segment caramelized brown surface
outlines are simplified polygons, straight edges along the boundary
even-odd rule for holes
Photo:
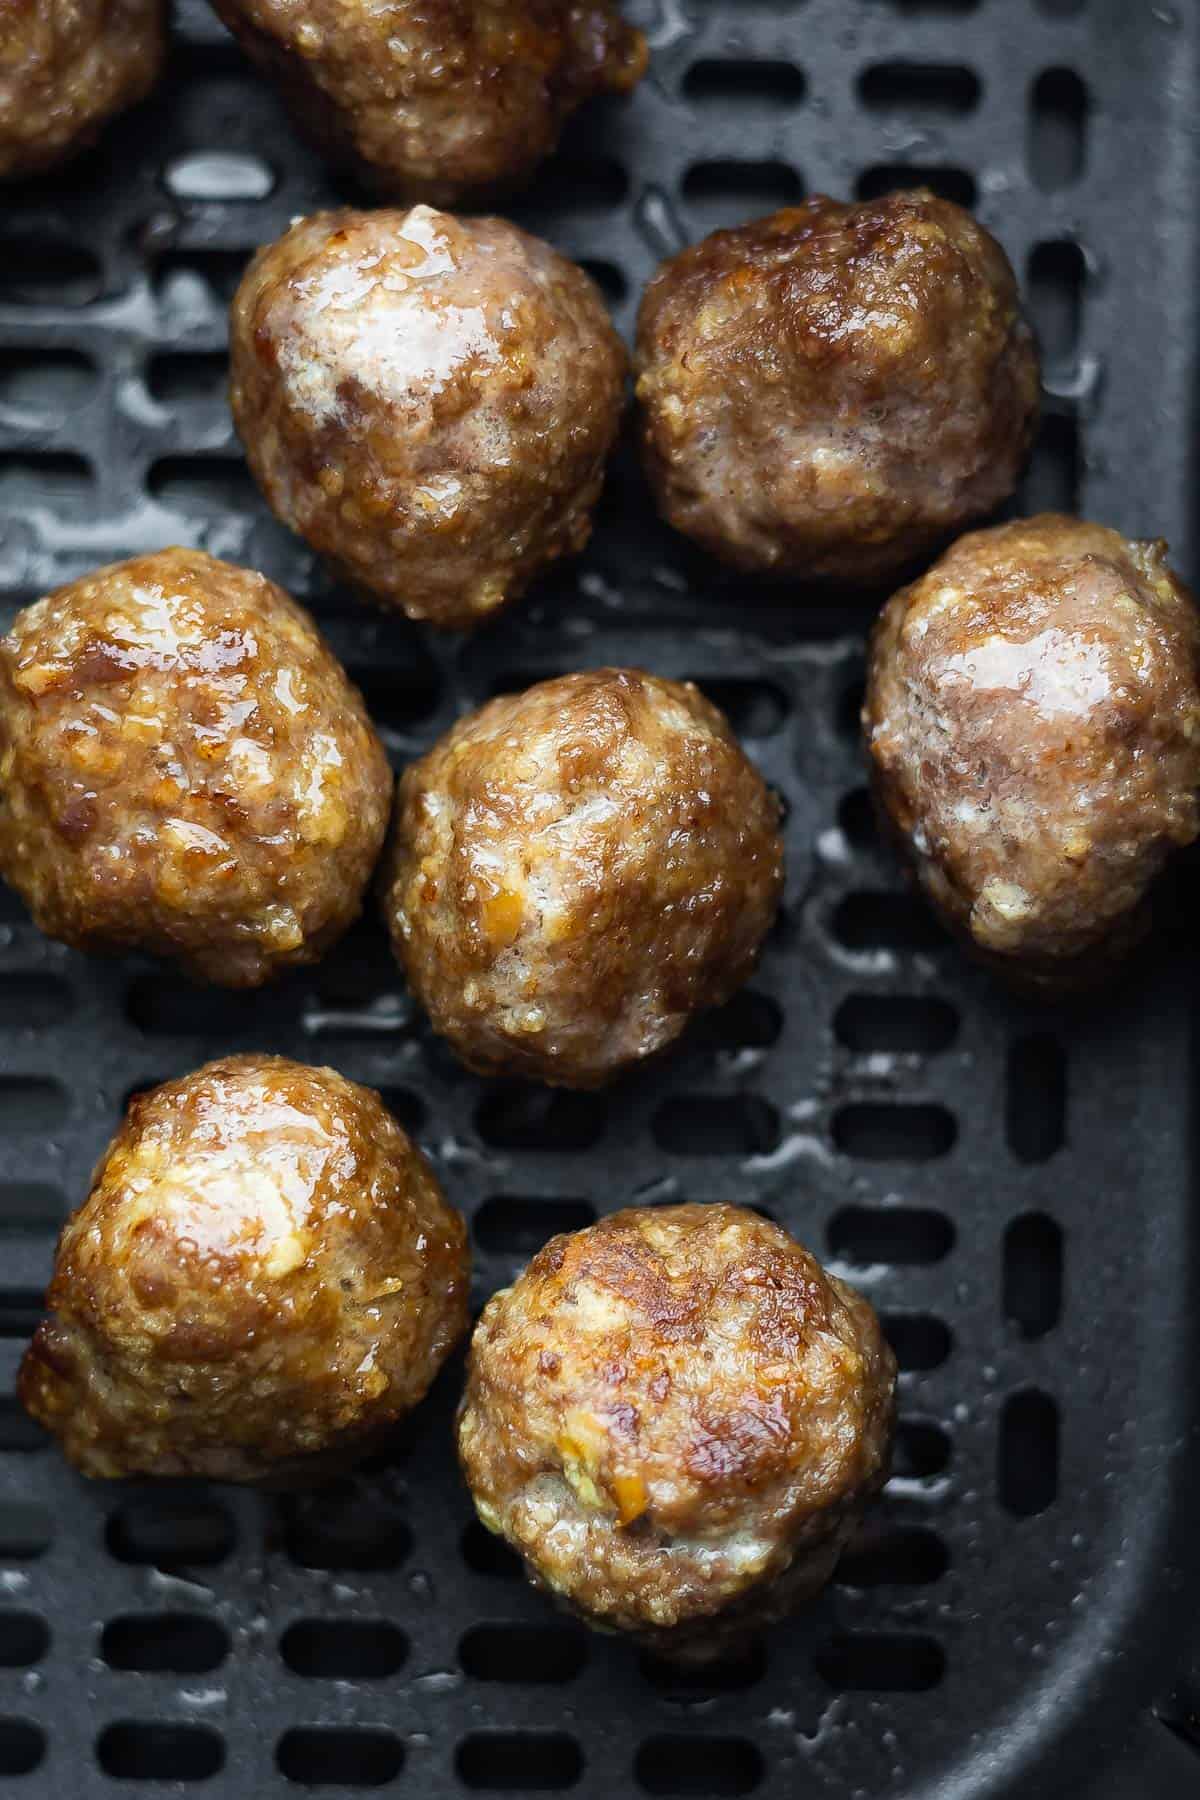
[[[40,1327],[20,1369],[19,1394],[26,1408],[61,1439],[68,1458],[88,1476],[197,1475],[242,1482],[303,1472],[305,1459],[349,1460],[420,1399],[467,1322],[468,1261],[463,1222],[446,1204],[429,1167],[374,1093],[335,1074],[276,1057],[228,1057],[137,1098],[97,1171],[91,1194],[62,1231],[48,1302],[54,1316]]]
[[[954,928],[1001,967],[1040,981],[1072,981],[1097,976],[1142,926],[1142,898],[1174,846],[1190,843],[1200,830],[1200,622],[1191,595],[1166,564],[1164,543],[1129,541],[1107,528],[1052,514],[963,537],[923,578],[893,597],[875,628],[863,725],[880,798],[924,890]]]
[[[544,567],[584,546],[623,408],[626,356],[592,280],[547,245],[499,219],[462,220],[418,206],[410,211],[337,212],[304,219],[254,260],[239,290],[232,314],[232,405],[250,465],[276,514],[386,605],[443,626],[468,626],[515,598]]]
[[[738,1207],[685,1205],[628,1210],[545,1246],[514,1285],[492,1298],[476,1329],[459,1425],[459,1453],[482,1520],[523,1554],[531,1574],[595,1623],[631,1631],[657,1649],[690,1657],[719,1652],[745,1631],[782,1614],[825,1582],[865,1502],[886,1479],[893,1422],[895,1363],[871,1307],[776,1226]]]
[[[391,801],[391,773],[359,697],[306,613],[268,579],[191,550],[173,549],[102,569],[22,611],[0,646],[0,873],[22,894],[42,930],[83,950],[141,949],[177,959],[196,977],[233,987],[257,985],[287,966],[311,962],[356,918],[385,833]]]
[[[1020,315],[1015,277],[1001,246],[962,209],[921,190],[847,206],[822,197],[740,228],[717,232],[666,264],[646,291],[639,322],[637,359],[646,467],[665,517],[711,552],[744,569],[800,578],[861,582],[886,578],[972,519],[987,513],[1012,491],[1031,441],[1038,405],[1038,370],[1031,335]]]
[[[631,91],[646,69],[645,39],[625,23],[611,0],[371,0],[214,0],[215,9],[258,65],[279,83],[300,127],[340,160],[356,163],[392,199],[452,204],[525,179],[555,146],[565,118],[594,93]]]
[[[695,688],[632,671],[609,669],[569,675],[494,701],[458,724],[401,778],[395,836],[387,867],[385,908],[396,951],[414,991],[465,1062],[482,1073],[518,1072],[567,1086],[592,1087],[671,1043],[698,1010],[724,1001],[749,975],[778,903],[783,875],[777,804],[718,712]]]
[[[48,169],[86,147],[110,118],[144,97],[157,79],[165,51],[165,8],[162,0],[0,0],[0,181]]]

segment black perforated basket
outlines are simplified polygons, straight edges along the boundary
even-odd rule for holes
[[[852,613],[723,580],[654,521],[631,454],[617,461],[592,549],[521,608],[468,643],[439,640],[349,600],[268,516],[240,461],[224,397],[225,307],[249,251],[339,192],[198,0],[184,6],[170,80],[65,176],[5,191],[0,219],[0,596],[4,612],[99,562],[180,540],[259,566],[309,600],[365,693],[399,764],[488,694],[564,669],[615,661],[696,678],[726,710],[789,805],[787,906],[754,983],[666,1064],[597,1098],[480,1082],[462,1072],[413,1011],[374,920],[318,968],[256,998],[193,989],[150,963],[89,961],[41,939],[10,895],[0,904],[0,1790],[70,1799],[189,1786],[233,1800],[378,1786],[435,1798],[476,1791],[949,1800],[1183,1800],[1200,1792],[1197,1511],[1200,1458],[1192,1119],[1196,882],[1185,866],[1162,898],[1158,949],[1116,994],[1072,1012],[1016,1004],[951,950],[875,843],[855,733],[865,609]],[[382,1089],[472,1221],[479,1302],[552,1233],[636,1199],[740,1200],[763,1207],[863,1289],[882,1311],[902,1367],[898,1466],[883,1503],[819,1604],[735,1663],[684,1676],[557,1616],[476,1523],[454,1467],[450,1431],[458,1365],[384,1459],[330,1488],[284,1500],[201,1486],[89,1486],[71,1474],[12,1398],[16,1363],[39,1310],[56,1231],[133,1091],[222,1051],[254,1047],[328,1062]],[[1172,0],[628,0],[654,41],[653,75],[631,102],[590,109],[516,213],[595,272],[625,329],[657,259],[691,238],[814,190],[866,194],[918,180],[977,208],[1020,269],[1046,354],[1047,415],[1022,504],[1078,508],[1133,533],[1168,535],[1182,569],[1196,574],[1197,7]]]

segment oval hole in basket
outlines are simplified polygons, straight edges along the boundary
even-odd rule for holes
[[[637,1751],[634,1777],[647,1794],[667,1796],[736,1796],[751,1793],[764,1779],[765,1765],[761,1753],[750,1740],[740,1737],[666,1734],[645,1739]]]
[[[470,1629],[459,1642],[459,1661],[466,1675],[480,1681],[549,1684],[565,1683],[577,1677],[587,1658],[587,1644],[582,1630],[569,1624],[531,1624],[519,1623],[484,1623]]]
[[[858,80],[859,97],[867,111],[886,114],[899,114],[909,119],[934,123],[967,115],[978,106],[982,90],[980,80],[973,70],[961,64],[908,62],[897,60],[872,65],[863,71]]]
[[[780,1118],[774,1106],[759,1095],[745,1094],[680,1096],[667,1098],[653,1117],[652,1128],[655,1143],[662,1149],[678,1155],[707,1156],[745,1156],[767,1154],[778,1146],[781,1136]]]
[[[949,1554],[944,1540],[935,1532],[917,1527],[891,1527],[869,1521],[839,1560],[835,1580],[842,1585],[861,1588],[884,1586],[923,1586],[940,1580],[949,1566]]]
[[[109,1552],[120,1562],[170,1569],[178,1567],[209,1566],[220,1562],[231,1553],[237,1537],[233,1518],[221,1504],[201,1495],[171,1494],[161,1492],[132,1498],[118,1507],[109,1520],[105,1536]]]
[[[838,1212],[831,1221],[827,1232],[831,1255],[860,1267],[882,1264],[900,1267],[929,1265],[940,1261],[952,1250],[955,1240],[955,1226],[946,1215],[935,1210],[901,1207],[847,1207]]]
[[[901,1371],[926,1372],[938,1367],[948,1359],[953,1347],[951,1333],[943,1321],[927,1313],[888,1314],[883,1321],[884,1332],[895,1354]]]
[[[97,1757],[105,1774],[117,1780],[167,1782],[199,1782],[215,1776],[225,1764],[224,1740],[213,1730],[198,1726],[159,1722],[125,1721],[112,1724],[102,1732],[97,1744]]]
[[[920,1634],[845,1634],[833,1637],[815,1654],[816,1671],[829,1686],[840,1691],[911,1693],[927,1691],[939,1685],[945,1671],[945,1652],[936,1640]]]
[[[397,1674],[408,1656],[408,1640],[398,1627],[384,1620],[311,1619],[298,1621],[284,1632],[280,1645],[282,1659],[290,1670],[303,1677],[351,1681],[384,1679]]]
[[[277,1750],[277,1766],[289,1781],[308,1786],[379,1787],[391,1782],[400,1774],[406,1757],[403,1742],[391,1732],[361,1728],[307,1727],[290,1730],[281,1738]]]
[[[957,1135],[957,1126],[953,1114],[941,1105],[863,1102],[844,1106],[833,1115],[832,1133],[835,1146],[846,1155],[868,1161],[921,1163],[941,1158],[953,1148]]]
[[[504,1792],[543,1792],[569,1788],[579,1780],[584,1768],[582,1752],[576,1741],[565,1733],[527,1731],[489,1732],[473,1733],[460,1745],[456,1759],[459,1777],[468,1788]]]
[[[561,1233],[579,1231],[596,1221],[595,1208],[587,1201],[550,1198],[525,1198],[498,1196],[484,1202],[475,1217],[474,1230],[479,1245],[487,1252],[525,1257],[531,1256],[552,1237]]]
[[[997,1480],[1000,1501],[1007,1511],[1021,1519],[1044,1512],[1058,1496],[1059,1413],[1053,1398],[1032,1387],[1008,1397],[1001,1416],[998,1451]]]
[[[941,1474],[948,1466],[952,1451],[951,1441],[947,1433],[933,1421],[902,1417],[898,1422],[891,1474],[900,1479],[925,1479]]]
[[[1045,1214],[1031,1213],[1014,1220],[1005,1233],[1003,1314],[1028,1340],[1037,1339],[1054,1328],[1061,1315],[1063,1271],[1063,1235],[1058,1225]]]
[[[111,1668],[124,1671],[190,1674],[208,1672],[220,1666],[230,1652],[229,1632],[217,1620],[192,1614],[166,1613],[126,1615],[108,1621],[101,1638],[101,1656]]]
[[[41,1727],[28,1720],[8,1717],[0,1719],[0,1776],[20,1776],[28,1774],[38,1767],[45,1755],[46,1739]]]
[[[791,109],[803,102],[807,84],[803,72],[795,63],[781,59],[713,58],[697,60],[687,70],[682,87],[683,97],[697,107],[713,106],[720,109],[724,121],[728,122],[731,110],[744,106],[759,113],[768,109],[782,111]]]
[[[42,1659],[49,1648],[50,1632],[45,1620],[36,1613],[0,1611],[0,1667],[11,1668],[29,1667]]]
[[[845,1047],[858,1054],[904,1054],[924,1056],[938,1054],[953,1045],[961,1022],[955,1006],[935,996],[884,994],[850,994],[839,1008],[835,1018],[835,1035]]]
[[[1080,76],[1073,69],[1054,67],[1044,71],[1034,82],[1030,97],[1027,143],[1027,160],[1035,185],[1045,193],[1075,185],[1083,174],[1086,161],[1086,134],[1089,104],[1087,91]]]

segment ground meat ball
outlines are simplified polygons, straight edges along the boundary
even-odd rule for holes
[[[892,598],[874,634],[863,723],[881,802],[928,896],[968,942],[1011,973],[1036,981],[1073,983],[1096,975],[1141,930],[1146,891],[1173,846],[1190,843],[1200,830],[1200,621],[1189,593],[1166,566],[1164,544],[1133,542],[1102,526],[1046,515],[965,537],[921,579]]]
[[[539,570],[585,544],[623,407],[626,358],[594,283],[547,245],[498,219],[460,220],[419,206],[411,211],[340,212],[304,219],[254,260],[235,298],[232,320],[232,405],[251,468],[277,514],[384,604],[442,626],[468,626],[520,594]]]
[[[382,0],[212,0],[216,11],[258,64],[278,82],[300,125],[337,159],[357,166],[391,198],[448,204],[524,180],[555,147],[562,125],[576,107],[597,93],[632,91],[646,70],[645,38],[623,22],[614,0]]]
[[[70,1461],[89,1476],[193,1476],[240,1481],[286,1478],[353,1460],[420,1399],[467,1324],[468,1258],[463,1221],[446,1203],[425,1161],[373,1092],[334,1073],[273,1057],[243,1056],[221,1060],[137,1098],[97,1171],[91,1193],[63,1230],[48,1300],[53,1316],[40,1326],[22,1364],[17,1389],[26,1408],[59,1438]]]
[[[48,169],[87,147],[108,120],[147,95],[158,76],[165,51],[164,0],[4,0],[0,10],[0,181]]]
[[[871,1307],[775,1225],[735,1206],[679,1206],[625,1210],[586,1230],[551,1240],[512,1287],[494,1296],[476,1328],[459,1422],[460,1458],[481,1519],[522,1554],[531,1575],[595,1624],[630,1631],[652,1648],[685,1658],[719,1654],[756,1627],[783,1616],[825,1583],[866,1502],[886,1479],[893,1423],[896,1364]]]
[[[925,191],[916,191],[849,206],[821,197],[758,222],[716,233],[668,263],[645,293],[638,329],[639,394],[647,470],[666,518],[708,550],[740,568],[803,579],[872,583],[894,574],[950,533],[994,508],[1013,489],[1031,442],[1038,405],[1038,369],[1031,334],[1020,317],[1015,277],[1001,247],[967,213]]]
[[[194,977],[233,987],[256,986],[290,965],[312,963],[357,916],[388,825],[392,777],[359,695],[303,610],[266,578],[187,549],[172,549],[100,570],[24,610],[0,645],[0,869],[48,934],[84,950],[140,949],[178,959]]]
[[[695,1012],[726,1000],[749,975],[778,903],[783,871],[778,804],[736,742],[725,719],[694,687],[628,670],[602,669],[545,682],[519,695],[497,699],[460,723],[402,778],[385,903],[394,945],[414,991],[465,1062],[480,1073],[512,1072],[567,1086],[593,1087],[674,1041]]]

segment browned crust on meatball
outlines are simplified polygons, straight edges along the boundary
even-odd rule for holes
[[[164,0],[0,0],[0,182],[50,169],[88,146],[112,117],[145,97],[158,78],[167,46]]]
[[[1167,565],[1164,543],[1129,541],[1113,530],[1054,514],[965,536],[921,579],[893,596],[877,624],[871,648],[863,728],[882,809],[925,894],[967,944],[1008,975],[1037,984],[1074,985],[1098,980],[1145,928],[1147,891],[1174,847],[1193,842],[1200,829],[1200,620],[1192,596]]]
[[[24,898],[42,930],[82,950],[140,949],[178,960],[196,978],[234,987],[256,986],[287,967],[313,962],[357,917],[386,832],[391,800],[391,771],[359,696],[304,610],[267,578],[191,550],[173,549],[102,569],[22,611],[0,645],[0,872]]]
[[[1032,441],[1038,409],[1038,368],[1032,337],[1021,316],[1015,277],[1002,248],[969,214],[923,189],[847,206],[822,196],[734,230],[719,231],[664,265],[643,299],[637,337],[638,392],[646,469],[665,518],[712,553],[746,571],[863,584],[895,574],[952,532],[994,508],[1012,491]]]
[[[468,199],[477,203],[495,190],[522,183],[555,147],[566,117],[594,94],[631,92],[645,72],[648,54],[644,37],[623,21],[612,0],[413,0],[381,9],[353,0],[213,0],[215,9],[254,61],[278,83],[300,127],[338,161],[355,165],[392,199],[445,205]]]
[[[582,1232],[552,1239],[514,1284],[489,1302],[474,1335],[459,1422],[459,1456],[482,1521],[524,1556],[529,1574],[595,1625],[632,1632],[646,1645],[675,1656],[702,1657],[723,1652],[749,1631],[786,1613],[826,1581],[864,1506],[886,1480],[894,1419],[895,1361],[871,1307],[775,1225],[735,1206],[681,1206],[625,1210]]]
[[[390,607],[444,627],[468,627],[520,595],[539,572],[585,545],[624,404],[627,359],[596,286],[584,272],[539,240],[498,219],[463,220],[418,206],[408,211],[324,213],[302,221],[254,260],[235,298],[231,324],[232,408],[251,468],[275,512],[363,589]]]
[[[784,872],[777,802],[737,743],[725,718],[693,687],[629,670],[603,669],[565,676],[493,702],[459,723],[401,778],[394,839],[386,869],[385,911],[396,951],[416,995],[467,1065],[482,1073],[512,1072],[567,1086],[592,1087],[672,1043],[697,1011],[725,1001],[747,978],[776,911]]]
[[[89,1476],[188,1475],[239,1481],[284,1478],[352,1459],[421,1398],[467,1323],[468,1257],[463,1221],[446,1203],[426,1162],[372,1091],[327,1070],[272,1057],[229,1057],[138,1097],[97,1169],[90,1196],[63,1229],[48,1299],[53,1316],[40,1326],[21,1366],[17,1392],[28,1411],[59,1438],[68,1459]]]

